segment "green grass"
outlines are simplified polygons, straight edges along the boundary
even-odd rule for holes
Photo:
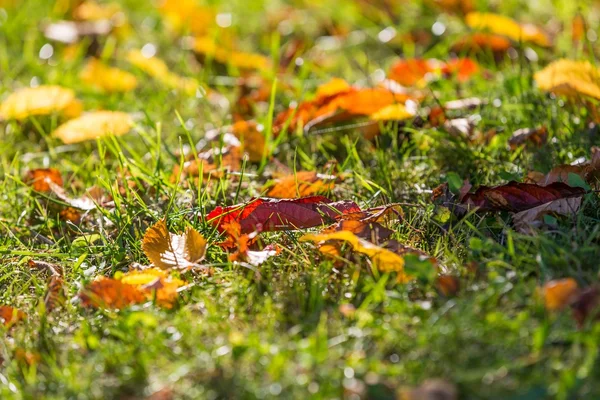
[[[336,172],[349,174],[329,195],[333,200],[352,199],[364,207],[396,202],[415,203],[405,209],[404,220],[391,225],[397,240],[433,255],[448,273],[460,276],[461,289],[456,297],[444,298],[427,278],[399,286],[392,277],[371,272],[368,259],[350,254],[339,265],[321,256],[314,246],[297,240],[304,232],[263,233],[263,242],[280,244],[283,252],[253,271],[231,263],[215,243],[220,240],[213,227],[201,217],[218,205],[229,205],[258,196],[274,165],[270,162],[247,164],[242,179],[229,177],[203,185],[191,179],[176,184],[169,180],[182,146],[197,143],[208,129],[232,122],[230,110],[209,100],[176,93],[129,67],[123,59],[126,51],[152,42],[175,73],[196,77],[234,103],[237,89],[226,77],[240,72],[213,64],[202,66],[167,29],[150,1],[128,0],[120,2],[134,29],[125,39],[107,42],[117,50],[111,62],[138,75],[140,88],[125,94],[102,95],[82,85],[77,77],[84,63],[83,53],[68,62],[62,59],[63,46],[55,45],[51,62],[40,60],[37,53],[45,43],[39,24],[67,17],[54,9],[52,1],[24,0],[19,7],[0,11],[0,97],[34,81],[73,88],[87,109],[104,108],[134,113],[137,127],[129,135],[67,146],[48,136],[58,123],[57,117],[0,122],[0,304],[13,305],[29,315],[9,330],[0,329],[0,399],[64,399],[144,398],[166,387],[178,398],[394,398],[400,389],[437,377],[455,383],[462,399],[600,399],[600,324],[591,322],[579,329],[568,312],[548,314],[535,291],[550,278],[573,277],[584,287],[598,281],[600,249],[600,211],[596,194],[589,195],[577,216],[558,220],[558,225],[531,237],[514,232],[505,213],[473,214],[464,219],[443,218],[444,210],[430,202],[430,192],[452,172],[477,184],[502,184],[512,177],[522,179],[529,170],[546,172],[556,165],[589,156],[591,146],[598,143],[598,127],[590,127],[587,109],[538,91],[532,73],[558,57],[594,59],[595,42],[571,46],[569,22],[577,10],[566,2],[506,1],[491,9],[524,21],[564,23],[567,28],[558,31],[555,50],[535,48],[540,61],[529,62],[518,45],[518,58],[496,62],[484,54],[478,60],[491,74],[461,85],[450,79],[433,82],[422,107],[473,95],[494,102],[478,110],[481,131],[498,130],[490,143],[474,144],[436,128],[387,129],[375,142],[366,141],[356,129],[336,129],[306,136],[292,132],[272,140],[276,159],[293,169],[324,170],[327,161],[337,160]],[[307,12],[294,33],[312,48],[332,24],[356,32],[336,50],[316,50],[304,57],[304,65],[279,76],[271,104],[257,111],[256,119],[269,128],[274,114],[311,93],[334,75],[368,87],[373,72],[384,70],[400,55],[447,59],[451,43],[467,30],[459,17],[441,13],[427,2],[406,2],[395,20],[372,5],[362,12],[352,1],[329,1]],[[43,306],[47,277],[26,264],[31,258],[62,265],[70,298],[75,298],[81,287],[96,277],[126,270],[132,262],[148,263],[141,250],[141,238],[148,227],[164,215],[175,232],[191,224],[211,242],[207,258],[214,274],[185,273],[184,278],[193,284],[170,311],[149,303],[119,311],[86,310],[75,300],[48,314]],[[114,197],[115,210],[92,210],[81,225],[67,224],[57,216],[58,200],[35,193],[23,180],[27,170],[51,166],[60,169],[68,192],[76,196],[95,184]],[[293,38],[269,27],[264,9],[282,7],[282,2],[266,0],[213,2],[223,12],[232,12],[242,49],[274,55]],[[386,26],[394,26],[400,35],[415,29],[429,30],[436,19],[445,22],[448,31],[427,46],[378,42],[377,33]],[[544,147],[509,150],[507,141],[514,129],[546,125],[551,136]],[[15,355],[22,349],[41,356],[31,365]],[[581,10],[597,32],[591,4],[581,1]],[[136,187],[121,193],[114,189],[126,176]],[[342,314],[340,305],[354,305],[353,315]],[[477,1],[478,9],[488,10],[487,2]],[[286,81],[297,93],[282,88]]]

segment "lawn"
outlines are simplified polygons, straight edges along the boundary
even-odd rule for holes
[[[600,399],[600,350],[600,204],[597,192],[600,175],[600,70],[596,68],[600,8],[596,2],[443,0],[176,0],[156,1],[0,0],[0,337],[0,399],[191,399],[252,398],[379,399]]]

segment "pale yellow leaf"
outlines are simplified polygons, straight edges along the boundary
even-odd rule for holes
[[[66,117],[74,117],[80,114],[82,109],[81,104],[76,98],[73,90],[53,85],[44,85],[33,88],[24,88],[16,91],[7,97],[0,105],[0,118],[5,119],[14,119],[21,120],[31,116],[44,115],[48,115],[56,113],[61,114]]]
[[[573,97],[580,95],[593,97],[600,100],[600,70],[587,61],[577,61],[562,59],[549,64],[542,70],[537,72],[534,76],[535,81],[540,89],[562,95]]]
[[[515,41],[531,42],[543,46],[550,46],[550,41],[547,35],[541,30],[535,26],[530,24],[521,24],[508,17],[497,14],[489,13],[472,12],[466,15],[465,19],[468,26],[474,29],[488,31],[492,33],[505,36]]]
[[[147,57],[138,50],[131,50],[127,55],[127,60],[130,63],[169,88],[176,89],[188,94],[194,94],[200,86],[197,80],[190,78],[180,76],[170,71],[166,63],[161,59],[155,56]]]
[[[76,119],[71,120],[58,127],[53,133],[53,136],[58,138],[67,144],[77,143],[102,137],[111,135],[118,136],[123,135],[130,131],[133,125],[133,121],[130,115],[126,113],[113,111],[94,111],[86,114]]]
[[[82,71],[80,77],[84,83],[109,93],[116,92],[126,92],[135,89],[137,85],[137,79],[133,74],[114,67],[110,67],[95,59],[91,59],[86,65]]]

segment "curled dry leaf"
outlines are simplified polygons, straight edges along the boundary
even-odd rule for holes
[[[547,128],[543,126],[538,128],[526,128],[520,129],[514,132],[509,140],[510,149],[514,149],[519,146],[528,143],[530,143],[538,147],[540,147],[547,142],[548,133]]]
[[[25,313],[10,306],[0,305],[0,323],[2,323],[6,326],[11,326],[16,323],[26,318],[26,314]]]
[[[332,175],[328,175],[320,174],[314,171],[297,171],[296,173],[276,179],[274,183],[268,190],[267,195],[274,198],[291,198],[304,197],[318,194],[322,194],[330,191],[334,188],[336,177]]]
[[[580,197],[573,197],[560,199],[549,202],[536,207],[519,212],[513,215],[513,222],[516,230],[521,233],[530,234],[534,232],[537,227],[541,226],[545,215],[562,215],[567,216],[576,214],[580,209],[583,197],[579,196]]]
[[[240,223],[242,233],[250,233],[256,231],[271,231],[304,229],[322,225],[333,220],[338,214],[360,211],[358,205],[351,201],[334,202],[323,196],[311,196],[298,199],[283,199],[261,198],[252,199],[247,203],[225,207],[217,207],[207,215],[206,219],[223,232],[223,224],[235,221]]]
[[[50,312],[61,306],[65,303],[66,299],[63,277],[54,275],[49,278],[48,287],[44,299],[45,309]]]
[[[102,91],[110,93],[117,92],[125,92],[133,90],[137,87],[137,80],[135,76],[130,73],[117,68],[107,66],[96,58],[92,58],[85,66],[80,75],[81,80],[88,85],[96,88]]]
[[[25,88],[17,90],[6,98],[0,105],[0,119],[11,119],[22,120],[32,116],[48,115],[57,113],[67,118],[76,117],[82,112],[82,104],[75,98],[75,94],[71,89],[67,89],[60,86],[43,85],[33,88]]]
[[[404,272],[404,266],[405,262],[403,257],[391,251],[360,238],[349,231],[341,231],[337,232],[316,234],[308,234],[301,237],[299,241],[308,241],[316,243],[323,243],[329,241],[343,241],[349,243],[355,252],[361,253],[367,255],[371,260],[376,268],[383,272],[397,272],[399,280],[404,282],[410,279]]]
[[[61,174],[59,170],[55,168],[44,168],[42,169],[34,169],[27,172],[25,180],[35,191],[40,192],[46,193],[51,192],[50,182],[62,188],[63,184],[63,180]]]
[[[57,128],[52,135],[60,139],[67,144],[77,143],[111,135],[116,136],[120,136],[129,132],[133,125],[133,120],[129,114],[115,111],[94,111],[86,114],[76,119],[70,120]]]
[[[543,287],[543,291],[544,303],[547,310],[552,311],[560,310],[568,306],[574,302],[578,296],[580,291],[578,284],[573,278],[564,278],[566,279],[554,280],[546,283]]]
[[[488,31],[494,34],[499,34],[518,42],[528,42],[543,46],[551,46],[550,40],[544,31],[531,24],[521,24],[505,16],[491,13],[486,13],[472,12],[466,15],[465,20],[468,26],[474,29],[484,31]]]
[[[140,50],[130,50],[127,55],[127,61],[164,85],[170,88],[178,90],[190,95],[194,95],[200,87],[198,81],[192,78],[183,77],[171,72],[169,68],[165,62],[156,56],[146,57]]]
[[[577,61],[562,59],[553,62],[547,66],[542,70],[535,73],[534,78],[538,86],[542,90],[569,97],[588,96],[596,99],[600,99],[600,70],[588,61]]]
[[[476,207],[481,211],[508,211],[517,212],[527,210],[557,200],[572,197],[577,197],[585,194],[585,190],[578,187],[572,187],[562,183],[557,182],[547,186],[540,186],[535,184],[521,183],[512,181],[507,184],[494,187],[481,186],[473,193],[468,193],[462,197],[462,205],[468,207]]]
[[[204,258],[207,246],[207,242],[199,232],[189,226],[183,235],[177,235],[169,232],[165,220],[162,219],[148,229],[145,234],[142,241],[142,249],[148,258],[155,267],[162,269],[173,269],[186,270],[194,267],[198,267],[200,261]]]

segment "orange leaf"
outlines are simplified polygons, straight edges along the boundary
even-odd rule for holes
[[[332,190],[335,184],[334,181],[335,177],[321,175],[314,171],[298,171],[296,173],[277,179],[266,195],[270,197],[277,198],[293,198],[304,197],[316,194],[322,194]]]
[[[550,281],[544,285],[543,290],[545,305],[546,309],[552,311],[559,310],[569,305],[577,296],[579,292],[579,288],[577,282],[572,278],[568,278],[564,279]]]
[[[47,168],[45,169],[35,169],[27,171],[26,180],[28,184],[30,184],[35,191],[44,193],[51,192],[50,182],[58,186],[63,187],[63,181],[59,170],[54,168]]]
[[[113,309],[123,309],[129,306],[143,303],[147,301],[146,295],[133,285],[127,284],[118,280],[101,276],[97,278],[83,289],[79,296],[84,307],[89,307]]]
[[[0,305],[0,322],[6,326],[10,326],[21,320],[23,320],[26,316],[26,314],[12,307],[4,305]]]
[[[490,32],[495,34],[499,34],[507,37],[517,42],[521,41],[534,43],[543,46],[550,46],[550,40],[546,34],[540,29],[533,25],[529,24],[521,24],[505,16],[491,13],[487,13],[471,12],[465,16],[467,25],[471,28]]]

